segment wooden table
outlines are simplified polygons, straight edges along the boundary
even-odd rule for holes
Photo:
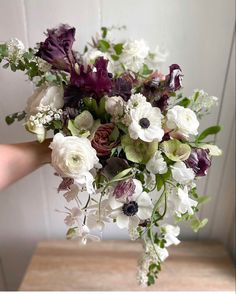
[[[234,267],[229,257],[224,248],[221,244],[213,242],[184,242],[177,246],[170,247],[170,256],[163,265],[162,271],[155,286],[143,289],[138,286],[136,280],[136,272],[137,260],[143,248],[140,243],[128,241],[104,241],[97,243],[90,243],[85,246],[78,245],[78,242],[66,241],[47,241],[39,244],[26,273],[19,290],[42,291],[46,290],[71,291],[89,291],[100,290],[98,291],[147,290],[173,291],[196,290],[201,291],[205,290],[234,291],[235,287]]]

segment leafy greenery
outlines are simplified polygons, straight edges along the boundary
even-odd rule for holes
[[[221,127],[222,126],[216,125],[214,126],[212,126],[206,129],[196,138],[196,142],[200,142],[204,140],[207,136],[212,135],[214,135],[218,133],[219,131],[220,133]]]

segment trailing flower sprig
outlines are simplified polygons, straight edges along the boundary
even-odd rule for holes
[[[213,143],[214,136],[221,130],[220,126],[211,126],[199,134],[199,119],[208,113],[213,106],[217,104],[217,98],[209,95],[202,90],[195,90],[189,98],[181,95],[183,73],[179,65],[175,64],[170,65],[168,74],[163,74],[159,68],[166,55],[158,49],[153,53],[144,40],[116,40],[111,38],[111,30],[103,27],[100,32],[85,48],[82,54],[73,49],[75,38],[75,28],[63,24],[57,28],[47,30],[46,39],[33,49],[25,49],[23,44],[16,38],[0,45],[0,60],[5,68],[23,71],[31,82],[35,84],[35,89],[24,110],[7,116],[5,121],[9,124],[23,120],[26,130],[36,135],[41,143],[53,131],[52,150],[52,164],[61,180],[58,191],[63,193],[66,204],[64,221],[68,229],[66,236],[69,239],[76,239],[85,245],[89,240],[99,241],[101,232],[108,223],[112,222],[121,229],[127,229],[132,240],[143,239],[144,252],[139,261],[138,274],[138,282],[144,286],[153,284],[158,277],[163,262],[168,256],[168,246],[179,244],[180,229],[176,224],[187,220],[195,233],[207,224],[207,219],[200,219],[198,213],[200,208],[209,198],[204,195],[198,195],[196,181],[205,176],[211,165],[212,157],[221,155],[222,151]]]

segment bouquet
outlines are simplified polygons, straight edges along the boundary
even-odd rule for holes
[[[46,39],[34,48],[25,49],[21,41],[14,39],[0,45],[0,60],[5,68],[23,71],[35,86],[35,91],[28,101],[24,110],[6,117],[6,122],[10,124],[17,120],[23,120],[26,130],[36,135],[39,142],[43,142],[48,134],[53,136],[50,146],[52,150],[52,164],[61,180],[58,191],[62,191],[66,202],[64,223],[68,226],[66,238],[78,240],[84,244],[89,240],[100,241],[99,233],[111,221],[121,229],[126,228],[132,240],[143,239],[144,252],[138,263],[138,282],[143,285],[152,285],[158,276],[163,261],[168,257],[168,246],[179,244],[180,229],[176,224],[181,221],[188,221],[195,233],[207,223],[207,219],[200,220],[197,214],[200,207],[208,198],[197,194],[196,181],[207,174],[213,156],[221,155],[221,150],[209,140],[203,141],[210,135],[214,135],[220,131],[220,126],[213,126],[198,134],[199,119],[208,113],[211,107],[217,104],[217,98],[209,95],[202,90],[195,90],[190,97],[183,96],[179,91],[182,87],[183,73],[179,65],[173,63],[169,68],[169,72],[165,74],[158,70],[166,55],[158,49],[152,53],[144,40],[114,41],[111,36],[111,29],[103,27],[100,34],[96,35],[81,54],[72,48],[75,40],[75,28],[65,25],[61,25],[57,28],[47,30]]]

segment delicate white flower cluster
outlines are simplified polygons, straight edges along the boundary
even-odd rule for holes
[[[189,108],[191,108],[196,113],[198,117],[201,117],[206,114],[210,112],[209,111],[212,107],[217,105],[218,101],[218,99],[217,97],[208,95],[204,90],[200,90],[196,89],[195,91],[194,89],[193,95],[188,99],[190,99],[190,103]]]
[[[53,108],[49,105],[43,106],[44,105],[36,107],[38,111],[35,115],[31,115],[29,118],[29,121],[30,123],[35,125],[36,127],[49,125],[52,121],[57,120],[61,120],[61,116],[63,112],[62,109],[59,109]]]
[[[96,48],[92,48],[85,52],[82,56],[83,63],[86,65],[89,64],[93,64],[98,57],[103,57],[108,60],[108,71],[114,74],[120,74],[125,71],[129,71],[137,73],[141,71],[144,65],[148,66],[149,70],[156,70],[166,59],[168,53],[160,50],[159,45],[155,48],[154,52],[150,52],[150,48],[147,45],[145,41],[142,39],[140,40],[126,41],[123,45],[122,51],[118,58],[114,60],[114,52],[108,50],[107,52],[103,52]]]
[[[169,255],[169,254],[166,248],[174,244],[175,245],[177,245],[181,242],[177,238],[180,232],[180,228],[178,226],[174,226],[169,224],[165,224],[161,226],[160,231],[162,232],[163,236],[162,240],[165,240],[164,247],[162,247],[156,244],[153,245],[150,240],[145,240],[145,251],[142,257],[140,258],[137,276],[138,281],[141,286],[146,287],[147,285],[148,280],[149,268],[151,264],[157,264],[163,262]]]
[[[12,38],[6,43],[8,52],[8,58],[13,61],[17,63],[22,57],[23,53],[25,52],[25,48],[23,42],[16,38]]]

